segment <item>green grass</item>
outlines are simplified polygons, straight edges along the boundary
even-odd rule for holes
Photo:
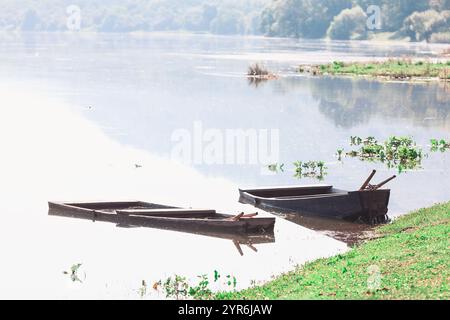
[[[415,61],[404,59],[391,59],[383,62],[356,62],[350,63],[338,62],[336,61],[332,63],[314,66],[312,69],[313,74],[325,75],[323,74],[338,75],[370,76],[375,77],[384,77],[396,79],[415,78],[435,78],[443,80],[450,80],[450,61],[437,63],[422,61]],[[304,68],[299,69],[304,71]]]
[[[450,279],[450,202],[429,208],[416,211],[397,220],[392,224],[379,227],[376,231],[378,238],[357,246],[347,253],[330,258],[318,260],[299,268],[295,271],[283,275],[264,285],[255,287],[239,292],[217,294],[216,299],[446,299],[450,299],[449,283]],[[374,268],[379,270],[381,276],[379,286],[375,289],[369,289],[368,281]]]

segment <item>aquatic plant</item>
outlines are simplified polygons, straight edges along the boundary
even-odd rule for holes
[[[350,137],[351,141],[351,145],[359,145],[361,144],[363,140],[360,137],[356,136],[352,136]]]
[[[175,275],[166,279],[165,281],[157,281],[153,287],[156,291],[161,285],[163,291],[168,299],[172,299],[179,300],[186,299],[205,300],[212,299],[214,294],[210,287],[211,283],[218,283],[220,279],[224,279],[224,285],[230,290],[235,290],[237,285],[237,281],[236,277],[229,274],[224,277],[215,269],[212,276],[212,280],[210,280],[207,274],[197,276],[199,282],[195,284],[190,284],[186,277]]]
[[[344,152],[344,149],[341,149],[341,148],[337,150],[336,155],[338,159],[338,161],[342,161],[342,157]]]
[[[83,282],[79,277],[78,272],[80,268],[83,265],[80,263],[78,263],[71,266],[70,271],[63,271],[63,274],[68,275],[69,275],[72,282],[78,282],[82,283]]]
[[[384,163],[390,168],[397,168],[400,173],[406,170],[411,170],[420,168],[422,159],[424,155],[421,148],[419,148],[411,137],[403,137],[391,136],[383,143],[379,143],[375,137],[368,137],[364,139],[357,136],[350,136],[350,146],[359,146],[359,149],[347,152],[346,155],[352,157],[357,157],[364,161],[378,161]]]
[[[248,67],[248,70],[247,75],[253,77],[261,77],[268,76],[270,73],[266,68],[262,66],[258,63],[256,63]]]
[[[142,280],[141,285],[141,286],[138,290],[138,292],[141,298],[145,297],[147,293],[147,284],[145,280]]]
[[[441,151],[439,152],[444,152],[448,150],[450,150],[450,140],[448,143],[446,140],[442,139],[438,140],[439,139],[431,139],[431,151],[434,152]]]
[[[187,282],[186,278],[178,275],[173,276],[175,277],[170,277],[166,279],[163,283],[163,288],[167,298],[173,297],[177,300],[187,297],[188,293],[189,286]]]
[[[280,164],[280,165],[277,163],[269,165],[268,166],[269,171],[274,172],[280,172],[278,171],[284,172],[284,163]]]
[[[278,79],[278,76],[268,70],[263,66],[257,63],[254,64],[248,67],[247,75],[248,79],[250,85],[257,87],[262,83],[268,80],[271,80]]]
[[[418,78],[425,78],[442,80],[447,81],[450,76],[450,71],[449,64],[445,62],[413,61],[412,59],[405,58],[401,59],[391,59],[384,61],[358,62],[345,63],[340,61],[335,61],[331,63],[318,65],[306,66],[301,66],[298,72],[309,73],[315,75],[336,75],[359,76],[368,76],[392,79],[401,79],[399,80]]]
[[[327,167],[325,166],[325,162],[321,161],[309,161],[307,162],[297,161],[293,163],[293,164],[295,168],[295,173],[294,177],[298,178],[299,179],[306,177],[313,178],[315,178],[319,180],[323,180],[324,176],[327,174],[326,171]]]

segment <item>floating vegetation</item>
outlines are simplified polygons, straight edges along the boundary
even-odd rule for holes
[[[78,273],[80,268],[82,265],[83,264],[79,263],[71,266],[70,271],[63,271],[63,274],[68,275],[69,275],[72,282],[78,282],[82,283],[83,282],[79,277]]]
[[[255,63],[248,68],[248,73],[247,71],[248,76],[257,77],[265,77],[270,75],[270,73],[266,68],[262,66],[258,63]]]
[[[187,297],[188,293],[189,286],[187,282],[186,278],[178,275],[173,276],[175,277],[170,277],[166,279],[163,283],[163,288],[167,298],[171,297],[177,299],[175,300],[179,300],[183,297]]]
[[[342,161],[342,158],[344,154],[344,149],[338,149],[336,153],[336,155],[338,159],[338,161]]]
[[[284,163],[280,164],[280,165],[277,163],[269,165],[268,166],[269,171],[273,172],[277,172],[276,173],[280,171],[280,172],[284,172]]]
[[[309,161],[307,162],[298,161],[294,162],[295,169],[295,173],[294,177],[299,178],[297,179],[306,178],[315,178],[321,181],[323,180],[325,175],[327,175],[326,169],[325,162],[321,161]]]
[[[412,80],[416,78],[434,80],[432,79],[447,81],[450,79],[450,61],[444,62],[414,61],[410,59],[390,59],[385,61],[354,62],[345,63],[341,61],[335,61],[329,64],[313,65],[303,65],[299,67],[299,72],[304,73],[309,73],[313,75],[333,75],[356,76],[367,76],[399,80]]]
[[[450,150],[450,141],[447,141],[443,139],[440,140],[436,139],[431,139],[431,151],[434,152],[440,151],[441,152],[445,152],[449,150]]]
[[[263,82],[267,81],[268,80],[273,80],[278,79],[278,76],[272,73],[263,66],[257,63],[255,63],[249,67],[247,72],[247,76],[249,80],[249,84],[253,85],[257,87]]]
[[[186,299],[207,300],[213,298],[213,292],[210,286],[212,283],[219,284],[221,279],[223,280],[223,284],[230,290],[235,290],[237,285],[237,279],[231,275],[222,276],[217,270],[214,270],[211,281],[206,274],[197,276],[198,282],[194,285],[189,283],[186,277],[175,275],[166,279],[165,281],[158,281],[153,285],[153,289],[158,291],[160,286],[167,297],[169,299],[181,300]],[[147,293],[145,281],[141,282],[145,285],[145,291],[144,295]],[[139,291],[140,294],[143,291]]]
[[[347,156],[356,157],[364,161],[378,161],[387,164],[388,168],[397,168],[400,173],[406,170],[411,170],[420,168],[423,155],[422,149],[417,146],[417,145],[411,137],[402,137],[392,136],[383,143],[379,143],[375,137],[368,137],[364,139],[357,136],[352,136],[350,139],[350,145],[359,147],[360,148],[346,153]]]
[[[141,298],[144,298],[142,297],[146,296],[147,292],[147,284],[145,280],[142,280],[141,286],[138,290],[138,292]]]

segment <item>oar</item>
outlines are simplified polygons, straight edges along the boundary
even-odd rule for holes
[[[233,217],[229,218],[229,220],[234,221],[238,221],[244,216],[245,216],[244,212],[241,213]]]
[[[242,219],[247,219],[255,217],[259,214],[258,213],[246,214],[242,212],[242,213],[239,214],[233,217],[229,218],[229,220],[234,221],[238,221]]]
[[[373,170],[369,177],[367,179],[364,183],[359,190],[360,191],[362,191],[366,189],[372,179],[376,173],[376,170]]]
[[[233,240],[233,243],[241,256],[245,255],[244,254],[241,248],[240,244],[237,240]]]
[[[242,218],[248,218],[246,219],[250,218],[253,218],[259,215],[257,214],[259,213],[253,213],[251,214],[246,214],[241,217]]]
[[[374,185],[374,190],[378,190],[379,189],[385,185],[389,182],[396,178],[397,176],[395,175],[393,176],[388,179],[387,179],[379,184],[375,186]]]
[[[251,244],[253,243],[247,243],[246,245],[255,252],[258,252],[257,248],[256,248]]]

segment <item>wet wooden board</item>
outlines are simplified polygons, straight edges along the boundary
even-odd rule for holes
[[[152,216],[159,217],[157,216],[174,217],[199,218],[203,218],[212,217],[217,214],[215,210],[195,209],[162,209],[164,210],[158,209],[130,209],[126,210],[116,210],[117,214],[131,215],[144,216]]]

